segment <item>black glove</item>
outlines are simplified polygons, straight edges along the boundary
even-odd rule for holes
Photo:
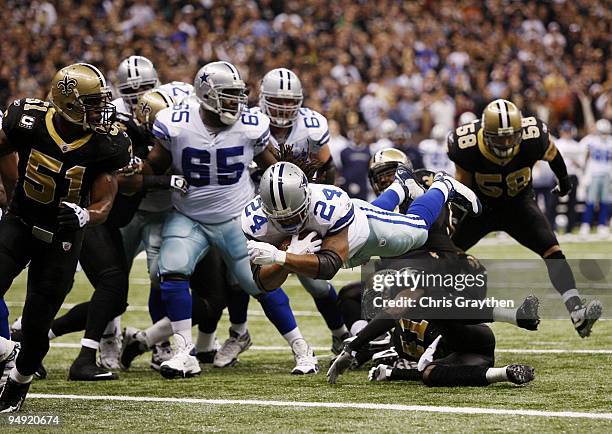
[[[569,176],[565,176],[565,177],[558,179],[558,184],[550,191],[554,194],[561,197],[565,196],[571,192],[573,188],[573,184],[569,178]]]
[[[73,203],[64,201],[59,211],[57,220],[60,229],[73,231],[84,227],[89,221],[89,212],[85,209]]]

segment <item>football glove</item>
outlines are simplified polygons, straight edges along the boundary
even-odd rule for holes
[[[308,254],[312,254],[317,252],[321,249],[322,240],[320,239],[313,240],[318,234],[314,231],[312,231],[304,238],[300,240],[298,235],[293,235],[290,243],[286,252],[298,255]]]
[[[249,240],[247,242],[247,248],[250,259],[251,262],[257,265],[269,265],[276,264],[283,265],[286,260],[286,252],[280,250],[268,243]]]
[[[338,377],[341,375],[354,364],[356,363],[356,359],[350,350],[345,349],[338,355],[332,364],[327,372],[327,380],[329,384],[336,384]]]
[[[84,227],[88,223],[90,218],[88,210],[81,207],[73,203],[64,201],[60,204],[64,205],[60,209],[58,215],[58,224],[60,229],[69,230],[76,230]]]
[[[368,374],[368,381],[389,381],[393,369],[390,365],[380,364],[371,368]]]
[[[186,194],[188,191],[189,185],[184,177],[180,175],[172,175],[170,181],[170,186],[171,190],[177,191],[181,193],[182,194]]]
[[[568,176],[565,176],[565,177],[558,179],[558,184],[550,191],[554,194],[560,197],[566,196],[568,194],[572,191],[573,187],[573,185],[571,181]]]
[[[428,347],[418,360],[417,368],[420,372],[424,371],[427,366],[432,363],[434,359],[434,355],[437,349],[438,344],[442,337],[440,334]]]

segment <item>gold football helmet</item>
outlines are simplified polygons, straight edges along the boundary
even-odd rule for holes
[[[165,92],[160,90],[149,90],[140,96],[134,109],[134,114],[138,122],[142,125],[144,125],[147,130],[151,131],[155,119],[158,112],[166,108],[173,106],[175,102],[171,96]]]
[[[514,150],[520,143],[522,139],[522,116],[520,110],[512,102],[502,99],[497,99],[488,104],[484,110],[482,116],[483,137],[485,144],[495,156],[502,158],[506,158],[512,155]]]
[[[387,148],[377,151],[375,154],[370,160],[368,170],[368,175],[372,188],[377,196],[380,194],[393,182],[398,164],[402,164],[412,168],[412,165],[405,153],[400,150],[393,148]]]
[[[98,69],[92,65],[85,63],[76,63],[59,70],[52,79],[49,100],[61,116],[69,122],[80,125],[86,130],[92,130],[106,135],[110,130],[115,116],[115,108],[112,102],[112,95],[104,77]]]

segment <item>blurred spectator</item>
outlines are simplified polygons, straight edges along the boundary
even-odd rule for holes
[[[371,137],[366,133],[361,130],[355,130],[350,138],[348,146],[341,152],[340,165],[342,169],[339,184],[350,196],[364,200],[368,199],[369,192],[368,179],[367,175],[368,171],[368,165],[371,155],[368,145],[371,141]]]
[[[570,121],[564,121],[559,128],[559,138],[554,140],[558,149],[565,161],[570,179],[574,187],[568,196],[567,201],[567,221],[566,232],[571,233],[577,223],[575,209],[577,200],[577,196],[579,189],[584,188],[581,184],[582,176],[586,154],[586,149],[575,140],[576,134],[576,128]]]
[[[587,156],[585,172],[585,177],[587,184],[586,210],[583,216],[583,222],[580,229],[581,234],[589,234],[593,218],[596,204],[599,208],[598,229],[598,233],[605,236],[610,232],[607,223],[608,209],[612,200],[612,128],[610,122],[605,119],[597,120],[595,133],[587,135],[580,143],[587,149]]]
[[[420,142],[418,148],[422,156],[424,167],[434,172],[443,171],[448,173],[454,176],[455,168],[454,163],[451,162],[447,153],[447,144],[446,139],[450,130],[441,124],[438,124],[433,127],[430,139],[426,139]]]

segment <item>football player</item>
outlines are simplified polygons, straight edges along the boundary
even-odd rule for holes
[[[257,298],[266,314],[291,346],[297,362],[294,373],[313,372],[316,364],[311,356],[312,351],[298,329],[287,298],[281,288],[264,294],[254,282],[251,275],[245,241],[239,227],[239,214],[254,193],[246,167],[254,160],[263,168],[276,161],[268,148],[269,134],[269,119],[261,113],[246,109],[246,86],[235,66],[228,62],[212,62],[201,68],[194,79],[196,99],[159,113],[152,129],[158,140],[143,166],[143,174],[164,173],[169,167],[187,177],[190,187],[186,195],[174,194],[172,199],[175,209],[165,223],[159,259],[162,298],[173,327],[176,352],[173,358],[161,364],[161,374],[168,378],[192,376],[201,372],[196,358],[192,356],[191,321],[192,302],[189,292],[189,279],[197,262],[206,254],[210,245],[216,245],[232,274],[238,281],[241,288]],[[251,342],[244,323],[242,330],[231,330],[241,347],[246,348]]]
[[[248,240],[249,255],[254,267],[253,275],[260,289],[266,292],[283,284],[290,273],[302,274],[315,279],[331,279],[342,266],[353,267],[365,263],[373,256],[396,257],[423,245],[427,239],[429,229],[449,200],[460,203],[473,213],[480,213],[481,206],[473,191],[442,172],[436,175],[430,188],[423,194],[411,171],[406,166],[399,166],[396,171],[397,180],[378,198],[371,204],[362,200],[349,198],[346,192],[334,186],[308,183],[305,175],[296,165],[281,161],[267,169],[262,176],[259,195],[246,206],[242,215],[242,228]],[[404,214],[392,212],[405,198],[418,196]],[[290,235],[291,242],[286,252],[276,248]],[[300,239],[298,234],[311,232],[306,238]],[[316,241],[313,237],[313,233],[322,238]]]
[[[510,101],[499,99],[488,104],[484,110],[481,119],[459,127],[448,136],[448,150],[450,159],[455,163],[457,180],[473,187],[484,207],[484,212],[479,216],[468,216],[459,223],[453,236],[453,242],[465,252],[490,232],[500,230],[506,232],[518,242],[541,256],[545,261],[552,284],[561,295],[577,332],[582,337],[589,336],[594,323],[602,314],[602,304],[596,299],[585,304],[580,298],[573,275],[550,224],[533,198],[531,170],[537,160],[548,161],[558,180],[558,185],[554,191],[561,196],[568,194],[572,187],[563,158],[550,138],[546,124],[534,117],[523,117],[517,107]]]
[[[266,73],[261,81],[259,100],[260,108],[270,119],[270,142],[274,148],[279,160],[294,161],[301,161],[313,168],[316,182],[333,185],[335,181],[335,167],[328,144],[330,137],[327,119],[316,111],[303,107],[303,93],[301,81],[293,71],[285,68],[277,68]],[[312,279],[298,274],[299,281],[312,296],[318,309],[332,334],[332,352],[338,354],[342,348],[342,343],[349,335],[341,317],[337,304],[337,294],[330,282]]]
[[[47,333],[55,316],[72,284],[83,237],[83,228],[101,224],[106,220],[117,191],[117,180],[113,172],[129,163],[131,145],[128,136],[113,124],[115,111],[105,79],[96,67],[82,62],[62,68],[53,76],[48,102],[28,98],[15,101],[6,111],[0,135],[0,171],[7,194],[11,200],[8,213],[0,222],[0,294],[4,295],[14,279],[29,263],[27,293],[22,320],[23,338],[19,355],[0,396],[0,412],[19,411],[25,398],[34,374],[49,348]],[[0,338],[0,354],[6,354],[6,348],[15,344]]]

